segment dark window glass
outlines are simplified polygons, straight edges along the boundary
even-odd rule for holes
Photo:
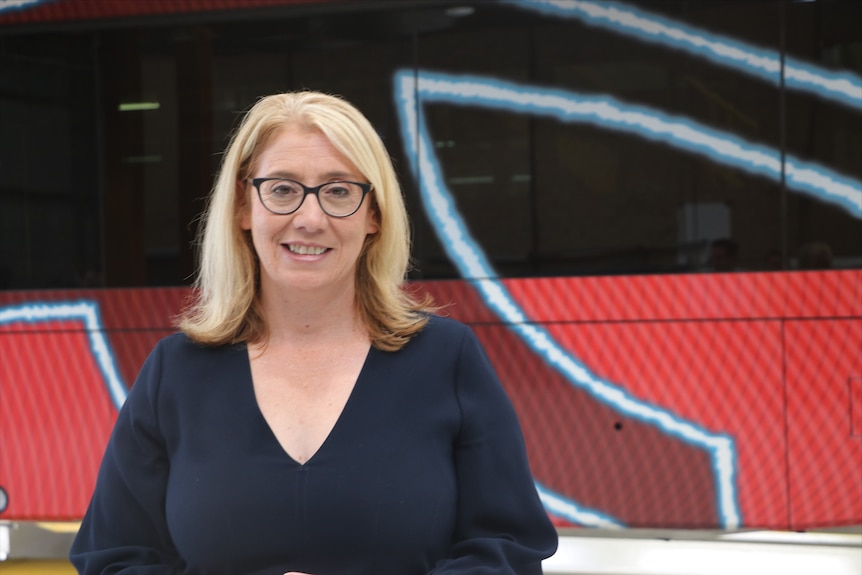
[[[862,207],[843,205],[819,190],[800,189],[790,171],[761,173],[747,163],[713,157],[682,137],[682,127],[801,165],[817,174],[840,178],[858,192],[862,181],[862,105],[816,88],[805,89],[748,71],[742,61],[704,57],[682,42],[568,13],[547,13],[528,3],[474,3],[472,12],[435,3],[294,5],[257,10],[188,13],[125,20],[58,22],[31,29],[0,26],[0,284],[5,289],[89,286],[181,285],[193,274],[195,226],[231,131],[244,111],[263,94],[306,88],[341,94],[366,113],[388,145],[402,180],[415,231],[413,278],[447,278],[462,273],[447,253],[450,243],[427,214],[407,156],[394,95],[393,74],[404,69],[518,88],[525,96],[552,93],[571,102],[604,102],[618,114],[641,114],[637,122],[615,122],[607,117],[562,119],[552,110],[505,109],[472,100],[431,102],[423,106],[435,162],[470,235],[498,276],[670,273],[839,267],[862,268]],[[862,3],[849,0],[822,2],[748,2],[628,1],[614,6],[689,35],[783,64],[789,73],[802,67],[821,75],[839,72],[858,82],[862,72]]]
[[[0,36],[0,192],[0,289],[83,286],[101,283],[101,222],[96,102],[98,98],[94,68],[92,38],[78,35],[42,34],[36,36]]]

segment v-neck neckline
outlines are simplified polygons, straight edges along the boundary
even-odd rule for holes
[[[254,386],[254,381],[248,347],[246,344],[243,354],[247,378],[245,388],[251,402],[259,424],[263,426],[264,432],[271,447],[286,458],[289,463],[298,468],[306,468],[317,459],[319,454],[330,444],[334,441],[333,437],[340,428],[345,426],[344,420],[353,412],[352,406],[358,401],[357,397],[362,388],[366,373],[369,369],[369,364],[372,360],[375,350],[374,345],[370,345],[353,386],[341,411],[321,443],[305,462],[301,463],[288,451],[283,446],[264,415],[261,409]]]

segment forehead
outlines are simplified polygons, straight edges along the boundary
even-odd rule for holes
[[[324,171],[358,175],[358,171],[351,161],[335,147],[323,133],[318,130],[294,126],[288,126],[275,131],[262,144],[255,163],[258,167],[258,171],[299,175]]]

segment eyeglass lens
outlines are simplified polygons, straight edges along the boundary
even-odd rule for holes
[[[321,187],[317,194],[318,200],[323,211],[332,216],[348,216],[357,210],[363,199],[363,190],[359,185],[349,182],[332,182]],[[302,203],[305,196],[305,191],[302,185],[291,180],[268,180],[260,183],[260,191],[261,199],[267,209],[279,213],[289,213],[298,209]]]

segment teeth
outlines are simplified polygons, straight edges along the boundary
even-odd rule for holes
[[[327,248],[319,247],[289,244],[288,247],[291,252],[296,254],[303,255],[319,255],[323,253]]]

